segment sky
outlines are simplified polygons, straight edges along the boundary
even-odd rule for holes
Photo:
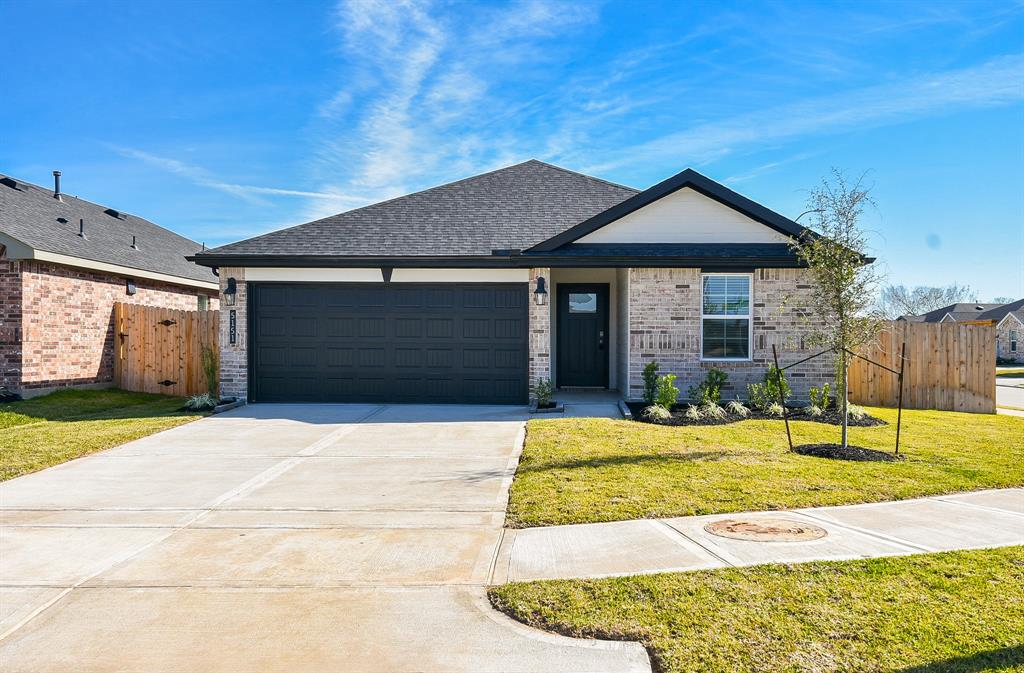
[[[911,285],[969,284],[982,299],[1024,296],[1024,2],[645,2],[345,0],[338,2],[60,2],[1,0],[4,66],[0,81],[0,171],[39,185],[52,185],[51,170],[61,169],[64,192],[137,214],[212,247],[533,158],[642,189],[690,167],[787,216],[799,215],[812,188],[833,168],[866,180],[876,205],[863,218],[887,282]]]

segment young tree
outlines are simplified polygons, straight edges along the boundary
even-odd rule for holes
[[[896,319],[905,315],[918,315],[956,303],[978,301],[977,295],[970,287],[954,284],[944,287],[917,286],[911,289],[903,285],[888,285],[882,289],[878,304],[880,313],[887,319]]]
[[[821,347],[831,349],[835,355],[836,394],[841,406],[842,420],[842,447],[848,447],[848,392],[849,354],[877,337],[881,322],[871,311],[880,279],[877,271],[869,262],[867,237],[859,222],[866,206],[873,205],[862,177],[850,183],[840,171],[833,169],[830,178],[826,178],[810,192],[806,208],[813,214],[810,233],[795,241],[794,248],[813,276],[816,286],[810,305],[816,319],[808,335],[810,342]]]

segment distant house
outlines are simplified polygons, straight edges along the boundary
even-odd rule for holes
[[[1024,344],[1021,340],[1024,335],[1024,298],[1007,304],[983,303],[959,303],[940,308],[921,315],[909,316],[902,316],[900,320],[935,323],[944,322],[964,322],[993,324],[996,328],[997,350],[997,358],[1003,361],[1024,363]]]
[[[192,310],[217,308],[218,284],[212,271],[184,259],[200,250],[201,245],[141,218],[60,192],[60,172],[54,172],[55,184],[52,190],[0,174],[0,385],[29,397],[65,387],[109,385],[112,381],[115,337],[113,319],[114,302],[125,302]]]

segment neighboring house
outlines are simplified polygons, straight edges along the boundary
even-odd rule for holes
[[[199,253],[190,259],[218,269],[223,293],[221,355],[223,393],[260,401],[524,403],[537,380],[550,378],[558,388],[613,388],[630,398],[641,397],[643,365],[657,359],[663,373],[677,373],[683,391],[716,366],[730,373],[730,394],[745,395],[745,383],[762,380],[776,344],[785,363],[811,353],[806,342],[812,281],[789,245],[805,228],[689,169],[642,192],[533,160],[517,165]],[[797,397],[832,377],[832,364],[822,357],[789,373]]]
[[[0,174],[0,385],[29,397],[58,388],[109,385],[113,379],[114,336],[113,303],[124,302],[191,310],[217,307],[218,282],[212,271],[184,259],[199,250],[201,245],[138,217],[59,192],[60,174],[55,172],[55,188],[51,190]]]
[[[940,308],[921,315],[903,316],[899,319],[915,322],[937,323],[942,322],[965,322],[994,325],[996,329],[996,357],[1003,361],[1024,363],[1024,299],[1005,304],[985,303],[959,303]]]

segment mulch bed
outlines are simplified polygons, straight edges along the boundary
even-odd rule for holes
[[[895,462],[903,460],[903,456],[898,456],[891,453],[849,445],[845,449],[839,444],[809,444],[795,446],[794,451],[802,455],[824,458],[853,461],[860,461]]]
[[[749,416],[743,417],[727,413],[726,417],[718,419],[706,418],[696,421],[691,420],[685,416],[685,412],[689,405],[677,405],[672,408],[672,417],[663,421],[652,421],[645,418],[642,411],[648,406],[643,403],[630,402],[626,404],[637,421],[662,425],[677,426],[709,426],[729,424],[749,419],[772,420],[783,420],[781,416],[775,416],[767,414],[755,409],[749,409]],[[810,416],[804,407],[790,407],[788,411],[789,419],[814,422],[837,426],[841,425],[842,419],[838,410],[832,408],[819,416],[815,417]],[[853,427],[873,427],[889,425],[886,421],[870,415],[866,415],[858,419],[850,417],[848,426]]]

